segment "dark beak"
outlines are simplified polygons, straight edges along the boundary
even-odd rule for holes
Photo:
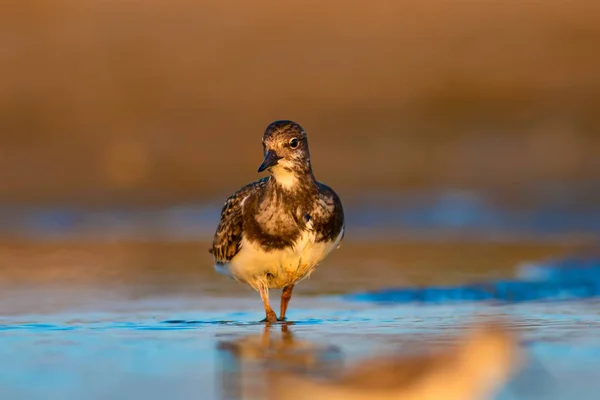
[[[261,172],[272,166],[276,165],[278,161],[279,160],[284,157],[279,157],[274,150],[269,150],[266,154],[264,159],[262,163],[258,169],[258,172]]]

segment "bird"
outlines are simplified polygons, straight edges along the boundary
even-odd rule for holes
[[[273,323],[286,320],[286,312],[295,285],[310,276],[320,263],[335,249],[340,247],[345,235],[344,211],[340,198],[333,189],[317,181],[313,173],[306,131],[296,122],[288,120],[277,120],[267,126],[262,137],[263,159],[257,172],[268,171],[269,175],[244,186],[227,198],[223,206],[211,249],[216,271],[252,288],[260,294],[264,306],[266,317],[261,322]],[[269,297],[269,289],[282,289],[279,318],[271,307]]]
[[[408,354],[389,354],[362,360],[334,379],[318,380],[298,374],[285,373],[278,370],[271,374],[270,399],[285,400],[301,400],[305,399],[326,400],[357,400],[361,399],[378,400],[492,400],[513,375],[520,370],[525,361],[516,336],[506,325],[497,321],[475,324],[458,338],[454,346],[444,349],[433,350],[424,342],[425,351]]]

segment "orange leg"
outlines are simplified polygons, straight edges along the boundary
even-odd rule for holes
[[[266,314],[266,318],[262,321],[265,322],[276,322],[277,318],[276,314],[269,304],[269,289],[264,287],[261,287],[259,291],[262,301],[263,301]]]
[[[293,285],[289,285],[284,287],[282,292],[281,301],[281,308],[279,321],[285,321],[286,309],[287,311],[288,304],[292,296],[292,292],[294,287]]]

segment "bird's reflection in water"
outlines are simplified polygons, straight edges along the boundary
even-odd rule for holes
[[[266,398],[273,392],[269,389],[275,376],[280,373],[306,377],[328,377],[340,370],[342,363],[342,354],[337,347],[298,339],[292,331],[292,325],[284,323],[272,325],[267,324],[261,333],[239,337],[229,340],[223,340],[218,343],[218,364],[221,393],[221,400],[262,399]]]

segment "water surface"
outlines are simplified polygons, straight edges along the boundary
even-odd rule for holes
[[[385,288],[404,290],[426,290],[523,279],[521,266],[579,252],[592,242],[587,236],[597,228],[592,220],[584,221],[579,214],[565,214],[554,223],[544,213],[529,213],[523,221],[516,214],[504,221],[503,214],[487,213],[486,208],[465,206],[459,201],[404,213],[353,213],[349,221],[353,232],[311,277],[296,288],[288,313],[292,324],[267,327],[257,322],[264,317],[258,294],[214,272],[208,250],[210,237],[208,227],[214,228],[214,210],[205,214],[182,210],[148,215],[112,212],[80,215],[76,212],[1,213],[0,271],[0,359],[0,398],[13,399],[228,399],[263,399],[268,380],[263,371],[285,367],[294,372],[324,378],[366,357],[447,345],[471,322],[490,317],[502,317],[519,336],[529,359],[527,365],[500,394],[499,399],[593,399],[600,388],[600,330],[599,300],[592,296],[562,301],[550,291],[536,301],[492,301],[478,298],[473,301],[379,301],[371,295]],[[272,294],[274,306],[278,307],[278,291]],[[568,283],[564,276],[546,278]]]
[[[128,302],[127,306],[102,312],[86,311],[12,315],[0,320],[0,355],[5,361],[0,369],[0,396],[11,399],[120,398],[170,398],[185,399],[260,398],[261,384],[246,384],[243,377],[265,367],[244,355],[230,352],[226,349],[252,337],[264,337],[266,331],[275,340],[279,340],[282,327],[278,325],[267,328],[255,322],[262,318],[257,302],[228,298],[198,297],[179,302],[160,299]],[[479,317],[500,316],[509,321],[512,329],[519,333],[529,356],[529,364],[501,394],[500,399],[592,399],[600,388],[600,382],[593,378],[600,370],[600,303],[596,300],[570,302],[492,305],[478,304],[446,305],[378,305],[348,302],[336,297],[315,296],[295,298],[290,315],[294,323],[287,326],[290,344],[319,359],[317,365],[325,375],[328,366],[349,365],[365,356],[392,351],[409,352],[425,339],[435,344],[452,341],[455,334]],[[265,359],[272,356],[264,352],[255,357]],[[300,362],[304,372],[311,369]]]

